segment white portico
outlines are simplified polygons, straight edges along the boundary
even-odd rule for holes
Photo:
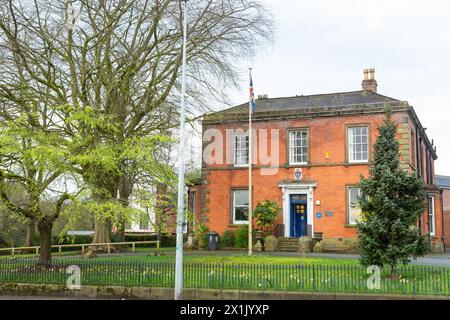
[[[294,210],[292,196],[299,196],[303,199],[305,199],[306,208],[305,209],[306,219],[305,224],[310,226],[310,234],[312,235],[314,231],[314,189],[317,185],[317,182],[313,181],[305,181],[296,180],[292,181],[282,181],[279,186],[282,192],[282,203],[284,231],[284,237],[296,237],[295,233],[294,223],[296,223],[294,219],[293,210]]]

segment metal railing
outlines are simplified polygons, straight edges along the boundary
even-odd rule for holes
[[[156,244],[156,248],[159,249],[160,247],[160,240],[155,241],[141,241],[123,242],[101,243],[77,244],[56,244],[51,246],[53,250],[53,248],[57,248],[59,254],[62,254],[62,248],[81,248],[81,254],[85,253],[87,247],[106,247],[107,252],[111,254],[111,248],[114,248],[116,246],[130,246],[131,244],[131,249],[134,254],[136,245],[147,244]],[[25,246],[23,247],[0,248],[0,252],[9,252],[13,257],[18,252],[23,252],[27,253],[27,251],[33,251],[37,255],[39,254],[40,246],[29,246],[27,247]]]
[[[389,270],[382,270],[378,288],[372,289],[368,285],[369,277],[373,275],[367,273],[367,269],[358,265],[305,265],[205,263],[185,262],[184,267],[184,288],[205,288],[251,290],[313,291],[319,292],[362,293],[387,294],[427,295],[439,295],[450,296],[450,268],[421,266],[403,266],[398,269],[398,279],[394,280],[389,277]],[[35,259],[0,259],[0,283],[17,283],[56,284],[65,285],[68,277],[66,271],[69,266],[79,266],[81,285],[112,286],[165,287],[173,287],[174,281],[175,266],[173,262],[138,261],[117,261],[101,259],[76,259],[60,258],[53,261],[51,266],[38,266]]]

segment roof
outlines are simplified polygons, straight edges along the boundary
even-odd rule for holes
[[[446,188],[450,188],[450,176],[435,175],[435,184],[440,187]]]
[[[360,91],[344,92],[324,94],[295,96],[289,97],[256,99],[255,104],[255,114],[276,111],[285,111],[302,110],[312,108],[316,109],[318,108],[341,107],[363,105],[385,105],[386,103],[399,102],[398,100],[369,91],[365,90]],[[216,115],[223,114],[248,114],[248,102],[216,113]]]

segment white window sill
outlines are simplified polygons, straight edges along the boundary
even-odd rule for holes
[[[364,160],[362,161],[350,161],[347,163],[352,164],[365,164],[370,162],[368,160]]]
[[[348,223],[343,226],[346,228],[357,228],[358,224],[357,226],[357,223]]]
[[[289,163],[290,166],[306,166],[309,164],[306,162],[303,162],[299,163]]]
[[[233,223],[231,224],[236,225],[248,225],[248,221],[233,221]]]

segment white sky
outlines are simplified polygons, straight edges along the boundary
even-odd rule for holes
[[[379,93],[401,100],[406,100],[413,106],[427,132],[430,139],[434,139],[439,158],[436,162],[436,173],[450,176],[450,0],[419,1],[403,0],[388,1],[328,0],[301,1],[297,0],[264,0],[274,16],[277,25],[274,43],[252,62],[255,94],[267,94],[272,97],[360,90],[364,68],[375,67]],[[230,92],[231,104],[238,104],[248,100],[247,68],[249,64],[242,64],[242,89],[236,92]]]

